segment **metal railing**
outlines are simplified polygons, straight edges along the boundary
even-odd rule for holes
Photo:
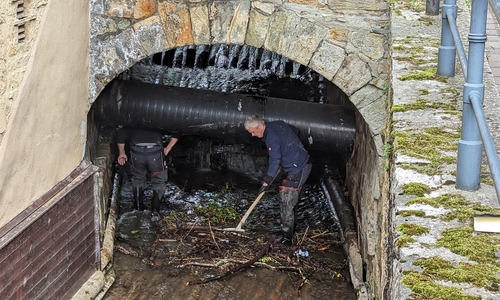
[[[445,0],[442,9],[442,22],[441,43],[439,47],[437,73],[442,76],[450,77],[454,76],[456,54],[458,49],[459,59],[465,79],[463,95],[462,130],[458,148],[456,187],[463,190],[475,191],[479,189],[480,183],[483,143],[499,203],[500,203],[500,164],[482,106],[484,97],[483,71],[486,36],[486,28],[488,0],[472,0],[472,6],[470,24],[470,30],[468,35],[469,43],[469,55],[467,59],[463,45],[461,41],[456,21],[457,15],[457,7],[456,0]],[[427,1],[428,5],[436,3]]]

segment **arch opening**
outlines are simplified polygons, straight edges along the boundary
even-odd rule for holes
[[[340,89],[311,69],[263,49],[252,49],[255,54],[251,55],[249,50],[242,50],[243,46],[225,45],[216,45],[212,46],[187,46],[155,54],[143,59],[116,78],[121,81],[161,86],[220,92],[256,97],[277,98],[306,105],[299,113],[308,114],[307,104],[311,105],[340,106],[352,117],[349,129],[355,130],[357,126],[354,118],[355,110],[348,98]],[[177,165],[187,169],[221,169],[249,174],[248,169],[254,170],[252,180],[259,180],[264,172],[263,165],[267,152],[260,140],[243,141],[236,135],[213,136],[199,132],[192,132],[185,138],[181,138],[177,155],[173,153],[169,163],[173,166]],[[352,148],[347,151],[325,151],[310,149],[311,153],[316,159],[316,178],[321,177],[325,163],[336,171],[336,177],[343,187],[347,174],[347,164]],[[100,119],[93,106],[92,117],[98,128],[105,128],[112,137],[116,128],[122,125],[120,121],[107,122]],[[201,147],[192,147],[208,140],[208,144],[202,147],[209,155],[198,152],[191,152],[185,150]],[[246,59],[235,58],[236,53],[246,54]],[[235,163],[249,160],[253,161],[250,163]],[[94,106],[99,105],[99,101],[95,101]],[[158,123],[147,125],[155,127]]]

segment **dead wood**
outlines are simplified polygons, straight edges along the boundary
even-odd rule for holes
[[[127,246],[119,245],[115,245],[114,249],[117,251],[127,255],[130,255],[136,257],[141,257],[143,256],[129,246],[125,247]]]
[[[184,263],[186,264],[175,266],[178,268],[183,268],[187,266],[197,266],[209,268],[219,268],[226,265],[228,263],[246,264],[249,261],[245,261],[233,259],[220,259],[219,262],[215,263],[192,262]],[[261,267],[274,271],[286,271],[299,273],[300,272],[299,268],[291,266],[275,266],[259,261],[255,261],[252,266]]]
[[[188,282],[188,285],[201,284],[207,283],[213,281],[218,280],[233,274],[238,271],[250,266],[256,262],[262,257],[266,254],[269,249],[270,245],[270,243],[266,243],[266,244],[257,254],[254,258],[241,265],[240,265],[229,271],[219,276],[192,281]]]
[[[151,255],[149,259],[151,263],[152,262],[153,262],[155,258],[156,254],[156,248],[159,242],[159,238],[156,238],[156,239],[153,243],[151,247]]]
[[[213,241],[217,247],[219,251],[220,254],[221,250],[215,238],[214,233],[210,224],[210,221],[209,223],[209,227],[211,236]]]

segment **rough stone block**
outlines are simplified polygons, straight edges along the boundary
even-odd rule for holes
[[[248,22],[248,14],[250,10],[250,3],[245,1],[238,2],[234,1],[222,1],[218,2],[213,2],[210,7],[209,14],[212,39],[212,43],[215,44],[229,43],[242,44],[244,40],[246,29]]]
[[[133,12],[134,8],[132,2],[127,0],[109,0],[105,2],[105,14],[108,16],[112,17],[131,18],[133,17]]]
[[[153,16],[135,24],[134,25],[134,31],[136,32],[138,39],[141,44],[143,49],[150,55],[164,50],[164,33],[160,18],[157,16]]]
[[[191,7],[190,12],[192,27],[192,32],[194,43],[198,45],[209,44],[210,42],[210,28],[208,16],[208,7],[205,5],[199,5]]]
[[[143,18],[151,16],[156,13],[156,0],[138,0],[134,8],[134,18],[137,19],[143,19]]]
[[[368,83],[372,78],[370,70],[367,63],[362,61],[360,58],[355,55],[351,55],[346,58],[344,65],[334,77],[332,82],[338,86],[345,88],[344,92],[348,95],[350,95]]]
[[[309,65],[309,67],[315,70],[322,75],[328,80],[332,80],[332,79],[341,66],[344,60],[346,54],[343,48],[334,45],[328,42],[324,41],[320,46],[313,56]]]
[[[257,10],[253,10],[250,12],[249,27],[247,32],[246,41],[247,44],[257,48],[261,48],[264,44],[268,31],[269,31],[270,17],[261,13],[261,12]]]
[[[192,30],[190,13],[188,7],[182,3],[173,3],[161,2],[158,8],[161,19],[162,20],[165,34],[165,40],[167,48],[193,44]]]

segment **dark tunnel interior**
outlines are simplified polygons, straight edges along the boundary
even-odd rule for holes
[[[268,168],[268,150],[261,139],[252,136],[244,129],[243,121],[249,114],[259,114],[269,121],[280,119],[299,129],[299,137],[311,157],[312,171],[301,191],[299,203],[295,211],[297,219],[295,240],[309,232],[325,232],[324,240],[332,246],[327,256],[336,261],[347,262],[342,249],[343,229],[351,232],[355,230],[354,222],[346,212],[353,209],[347,199],[349,192],[344,183],[347,173],[346,165],[353,149],[356,127],[355,110],[348,98],[340,89],[311,69],[272,52],[244,45],[214,45],[210,46],[187,46],[155,54],[142,60],[110,82],[95,101],[89,115],[101,140],[109,141],[112,160],[117,158],[116,134],[123,127],[136,127],[146,129],[159,129],[164,132],[162,143],[165,147],[175,133],[181,137],[165,159],[168,170],[167,187],[158,212],[163,216],[163,223],[186,213],[192,223],[199,218],[194,212],[216,203],[218,208],[235,210],[239,216],[234,222],[239,221],[254,199]],[[153,206],[154,193],[145,193],[144,210],[136,208],[130,180],[121,181],[119,212],[117,244],[142,247],[130,229],[137,220],[151,230],[142,230],[145,238],[159,235],[146,211]],[[281,234],[279,218],[280,210],[279,190],[285,178],[281,171],[264,198],[250,215],[245,225],[251,234],[273,240]],[[318,293],[330,294],[331,290],[342,290],[343,299],[354,299],[355,295],[349,280],[340,285],[323,282]],[[117,269],[123,268],[121,277],[135,271],[133,257],[122,258],[115,262]],[[130,165],[121,166],[113,160],[113,171],[121,176],[131,178]],[[109,293],[121,295],[120,285]],[[344,277],[348,278],[349,270],[342,264]],[[301,245],[308,248],[313,249],[314,245]],[[160,277],[165,281],[165,270]],[[147,245],[154,241],[144,240]],[[153,272],[146,276],[155,277]],[[139,272],[144,274],[142,265]],[[335,210],[343,212],[340,216]]]
[[[246,95],[284,99],[292,101],[287,107],[276,103],[276,119],[282,114],[289,119],[299,119],[293,115],[287,115],[287,110],[291,110],[297,104],[307,102],[312,106],[320,104],[329,106],[338,105],[345,109],[345,114],[354,120],[353,106],[342,91],[315,71],[268,50],[260,49],[245,45],[209,45],[204,46],[185,46],[149,56],[119,75],[116,80],[127,82],[154,84],[168,87]],[[267,151],[263,142],[247,133],[217,135],[202,131],[186,132],[181,130],[182,137],[168,158],[171,170],[175,172],[175,166],[180,166],[184,169],[209,169],[224,172],[233,172],[245,174],[258,182],[262,178],[267,162]],[[325,166],[335,171],[340,182],[344,180],[346,172],[345,168],[350,149],[339,151],[326,151],[305,145],[309,152],[315,165],[313,175],[321,176]],[[93,109],[96,122],[100,128],[113,136],[117,129],[125,125],[119,119],[102,116],[103,112]],[[295,112],[305,123],[317,120],[316,113],[304,106]],[[166,144],[172,131],[179,132],[178,128],[163,128],[165,132],[164,140]],[[153,129],[159,125],[152,122],[146,125]],[[325,135],[323,139],[335,139],[335,135]],[[214,126],[213,131],[224,130]],[[191,109],[190,104],[186,104],[186,109]],[[164,121],[167,117],[160,116]]]

